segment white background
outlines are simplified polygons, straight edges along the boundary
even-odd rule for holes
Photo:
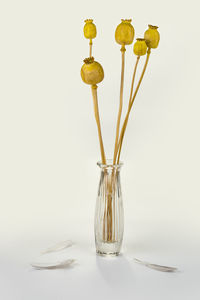
[[[200,226],[199,215],[200,205],[199,176],[200,162],[199,155],[200,151],[199,132],[200,125],[199,66],[199,5],[197,0],[187,1],[113,1],[46,1],[42,0],[28,1],[1,1],[0,10],[0,199],[0,298],[5,300],[58,299],[138,299],[199,299],[200,293],[197,286],[199,274]],[[94,209],[99,177],[99,171],[96,163],[100,158],[100,154],[90,88],[82,83],[80,76],[82,61],[88,54],[88,41],[84,39],[82,30],[85,18],[94,18],[98,33],[94,43],[94,57],[104,66],[105,78],[98,88],[99,104],[105,148],[107,157],[113,156],[114,138],[119,100],[120,66],[120,46],[114,41],[114,31],[122,18],[132,18],[137,38],[141,37],[149,24],[158,25],[161,36],[159,49],[153,50],[141,88],[136,99],[124,141],[122,152],[123,168],[121,173],[125,213],[125,230],[122,256],[115,259],[98,258],[95,254],[93,228]],[[66,255],[77,259],[77,264],[69,270],[33,271],[29,265],[45,247],[65,239],[71,239],[77,244]],[[163,274],[137,265],[132,261],[133,257],[149,260],[154,263],[177,265],[181,271],[176,274]],[[132,45],[127,47],[125,77],[124,112],[126,109],[135,58]]]

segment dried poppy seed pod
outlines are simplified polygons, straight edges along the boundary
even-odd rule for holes
[[[141,38],[137,38],[137,40],[134,45],[133,52],[134,50],[135,55],[140,56],[142,56],[146,54],[147,50],[147,46],[145,40],[146,39]]]
[[[93,39],[95,38],[97,33],[96,26],[93,22],[93,20],[91,19],[86,19],[85,22],[86,24],[84,26],[84,30],[83,28],[85,38],[89,39]]]
[[[104,76],[104,72],[102,67],[101,64],[95,61],[94,62],[94,57],[91,57],[84,59],[84,63],[81,69],[81,77],[82,79],[86,84],[95,85],[103,80]]]
[[[123,45],[128,45],[132,43],[134,38],[135,31],[134,28],[131,23],[132,20],[130,19],[123,19],[120,21],[122,21],[117,27],[115,33],[115,39],[118,44]]]
[[[160,37],[160,35],[157,29],[159,28],[157,26],[149,25],[148,24],[149,28],[149,29],[145,31],[144,36],[144,37],[146,41],[147,46],[150,48],[157,48],[159,43]]]

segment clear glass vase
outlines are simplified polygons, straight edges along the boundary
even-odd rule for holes
[[[94,223],[96,249],[97,253],[103,255],[119,255],[121,247],[123,238],[124,224],[124,214],[122,196],[121,190],[120,173],[122,163],[113,165],[111,160],[107,160],[107,164],[105,166],[100,162],[97,163],[101,170],[100,179],[97,198],[96,202],[95,217],[95,225]]]

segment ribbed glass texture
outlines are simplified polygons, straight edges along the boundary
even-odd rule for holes
[[[123,238],[124,224],[124,216],[122,196],[121,190],[120,173],[122,163],[114,165],[109,159],[106,165],[102,165],[101,163],[97,163],[101,170],[100,179],[97,198],[96,203],[94,228],[95,230],[95,236],[96,250],[98,254],[105,255],[118,255],[120,251],[122,243]]]

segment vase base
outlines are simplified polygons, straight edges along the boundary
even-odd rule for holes
[[[97,250],[96,251],[97,255],[104,256],[117,256],[121,253],[117,252],[104,252]]]
[[[120,253],[121,246],[121,242],[115,242],[117,241],[109,242],[103,242],[105,241],[97,242],[96,240],[96,252],[98,255],[105,256],[118,256]]]

